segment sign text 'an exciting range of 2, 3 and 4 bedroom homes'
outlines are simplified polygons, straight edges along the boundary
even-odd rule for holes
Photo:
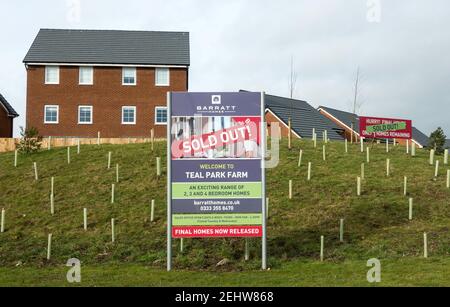
[[[148,137],[154,128],[156,137],[166,137],[167,111],[166,106],[167,92],[187,91],[190,59],[189,32],[126,31],[98,30],[63,30],[41,29],[24,60],[27,72],[27,108],[26,123],[27,127],[36,127],[42,136],[87,137],[97,137],[99,131],[102,137],[114,138],[127,137]]]

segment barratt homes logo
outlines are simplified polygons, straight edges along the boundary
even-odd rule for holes
[[[229,106],[226,106],[222,105],[222,96],[220,95],[212,95],[211,98],[211,105],[209,106],[197,106],[197,111],[201,113],[216,113],[231,114],[236,113],[237,106],[233,105]]]

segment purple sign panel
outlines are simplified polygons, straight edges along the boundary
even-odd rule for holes
[[[264,148],[262,123],[264,114],[263,95],[259,93],[242,92],[244,93],[170,93],[169,118],[170,149],[169,160],[170,165],[169,182],[170,188],[169,203],[171,215],[171,235],[176,238],[207,237],[261,237],[263,233],[264,182],[263,153]]]

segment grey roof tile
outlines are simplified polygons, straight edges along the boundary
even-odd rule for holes
[[[1,105],[6,109],[8,117],[18,117],[19,115],[8,102],[1,93],[0,95],[0,105]]]
[[[54,63],[107,64],[154,65],[177,65],[190,66],[190,59],[189,32],[133,31],[101,30],[75,30],[41,29],[26,56],[23,63]]]

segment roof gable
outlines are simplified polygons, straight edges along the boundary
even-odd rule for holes
[[[328,113],[335,118],[346,125],[347,127],[351,129],[353,125],[353,130],[358,133],[359,133],[359,116],[356,114],[339,110],[327,107],[321,106],[317,109],[321,109]]]
[[[6,111],[8,116],[14,118],[19,116],[19,115],[8,102],[1,93],[0,95],[0,104]]]
[[[117,64],[140,65],[171,65],[190,66],[189,32],[130,31],[102,30],[75,30],[41,29],[26,56],[23,63],[51,63],[84,64]]]

